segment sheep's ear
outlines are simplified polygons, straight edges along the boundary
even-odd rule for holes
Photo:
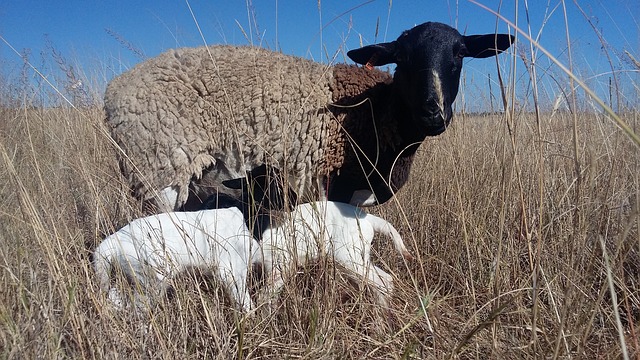
[[[351,50],[347,52],[348,57],[355,62],[362,65],[375,66],[380,66],[397,62],[396,55],[397,41],[382,43],[365,46],[361,48]]]
[[[226,187],[232,189],[236,189],[241,190],[245,184],[246,182],[246,178],[237,178],[235,179],[225,180],[221,183]]]
[[[480,58],[484,58],[494,56],[508,49],[515,40],[514,36],[506,34],[488,34],[484,35],[477,35],[463,36],[463,40],[468,52],[465,56],[467,57]]]

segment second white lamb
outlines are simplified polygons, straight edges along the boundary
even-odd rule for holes
[[[370,257],[372,241],[376,233],[381,233],[391,238],[397,251],[407,260],[412,260],[412,256],[407,249],[398,231],[387,221],[381,218],[367,213],[361,209],[345,203],[320,201],[298,205],[281,223],[264,231],[261,241],[265,271],[268,275],[269,291],[276,296],[284,284],[284,276],[290,275],[299,266],[322,255],[328,256],[352,272],[355,278],[373,286],[378,304],[388,307],[388,299],[393,289],[393,280],[391,275],[373,264]]]

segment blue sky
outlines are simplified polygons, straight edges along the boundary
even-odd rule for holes
[[[70,0],[64,1],[0,0],[0,35],[20,52],[29,48],[31,62],[38,68],[40,53],[47,53],[49,44],[101,87],[111,78],[141,61],[141,55],[128,49],[126,43],[147,57],[152,57],[170,48],[204,45],[189,8],[188,3],[200,26],[207,44],[227,43],[246,44],[251,42],[287,53],[326,62],[326,55],[338,54],[337,61],[346,61],[340,49],[347,50],[365,44],[393,40],[404,30],[426,21],[439,21],[456,27],[460,32],[469,34],[514,31],[494,15],[471,2],[463,0],[419,1],[359,0],[355,1],[281,0],[195,0],[187,1]],[[612,57],[615,71],[622,71],[621,80],[631,76],[631,82],[637,84],[638,77],[623,51],[627,51],[640,60],[640,21],[633,15],[640,13],[640,0],[587,1],[566,1],[573,56],[578,73],[594,87],[605,89],[611,69],[605,51]],[[534,37],[540,32],[540,43],[566,64],[567,45],[563,9],[558,0],[529,0],[529,23]],[[496,61],[470,59],[465,66],[466,92],[482,92],[489,73],[495,73]],[[476,0],[526,29],[525,1],[508,1],[500,8],[500,0]],[[0,41],[0,60],[5,78],[13,78],[20,71],[21,59],[4,43]],[[551,75],[560,78],[558,71],[544,56],[538,62],[541,75],[547,68]],[[521,62],[517,67],[520,91],[526,91],[527,81]],[[549,98],[554,96],[553,79],[541,82],[549,88]],[[529,43],[520,37],[518,48],[529,51]],[[608,46],[603,47],[593,27],[602,35]],[[503,56],[500,62],[506,66],[509,57]],[[379,21],[379,35],[375,36],[376,25]],[[43,67],[43,71],[56,71],[51,67]]]

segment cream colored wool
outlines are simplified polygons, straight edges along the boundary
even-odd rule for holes
[[[248,168],[264,163],[270,163],[288,170],[290,184],[301,196],[314,196],[311,192],[317,193],[317,175],[325,175],[341,164],[342,157],[330,156],[325,160],[325,148],[338,137],[336,120],[327,108],[333,99],[329,86],[334,72],[331,67],[300,58],[293,57],[254,47],[211,46],[171,50],[144,62],[111,81],[106,90],[105,105],[113,138],[123,149],[130,160],[122,159],[122,169],[137,197],[148,200],[155,196],[155,191],[171,186],[178,187],[178,203],[185,203],[188,195],[188,185],[192,178],[200,178],[204,169],[213,165],[222,166],[241,177]]]

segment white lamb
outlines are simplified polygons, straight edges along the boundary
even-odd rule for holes
[[[240,191],[240,200],[234,199],[230,203],[228,197],[209,199],[208,204],[223,205],[227,208],[201,210],[194,212],[169,212],[134,220],[114,234],[106,237],[93,254],[94,266],[102,289],[108,292],[108,298],[117,307],[123,307],[123,297],[116,287],[111,286],[111,271],[115,264],[120,267],[128,278],[138,282],[142,292],[136,292],[136,306],[143,305],[142,298],[148,293],[162,294],[167,288],[169,278],[187,268],[200,267],[216,271],[231,297],[242,310],[247,311],[253,306],[247,288],[247,275],[250,265],[261,258],[258,244],[249,228],[256,227],[251,220],[264,209],[281,210],[289,208],[282,193],[282,178],[279,169],[262,164],[246,173],[246,177],[222,182]],[[288,198],[295,202],[296,194],[290,191]]]
[[[283,275],[290,274],[296,267],[322,255],[332,256],[334,260],[353,272],[360,281],[360,276],[375,289],[377,301],[382,306],[388,306],[388,297],[393,289],[393,281],[391,275],[371,263],[370,257],[371,245],[375,233],[383,233],[392,239],[397,250],[407,261],[413,258],[406,248],[401,237],[395,228],[387,221],[348,204],[336,202],[326,202],[320,201],[298,205],[287,219],[264,232],[261,242],[265,272],[270,275],[271,293],[277,295],[284,283]]]
[[[212,269],[217,272],[231,297],[243,311],[248,311],[252,306],[246,283],[248,269],[252,258],[259,255],[259,246],[246,226],[242,212],[236,207],[225,209],[164,213],[134,220],[115,233],[105,238],[95,251],[93,258],[95,270],[102,290],[108,292],[108,298],[116,307],[121,308],[124,300],[120,291],[111,284],[111,270],[115,265],[119,266],[126,276],[139,284],[142,292],[136,290],[135,303],[138,308],[144,303],[143,298],[150,294],[157,296],[165,292],[170,278],[186,268],[195,267]]]

